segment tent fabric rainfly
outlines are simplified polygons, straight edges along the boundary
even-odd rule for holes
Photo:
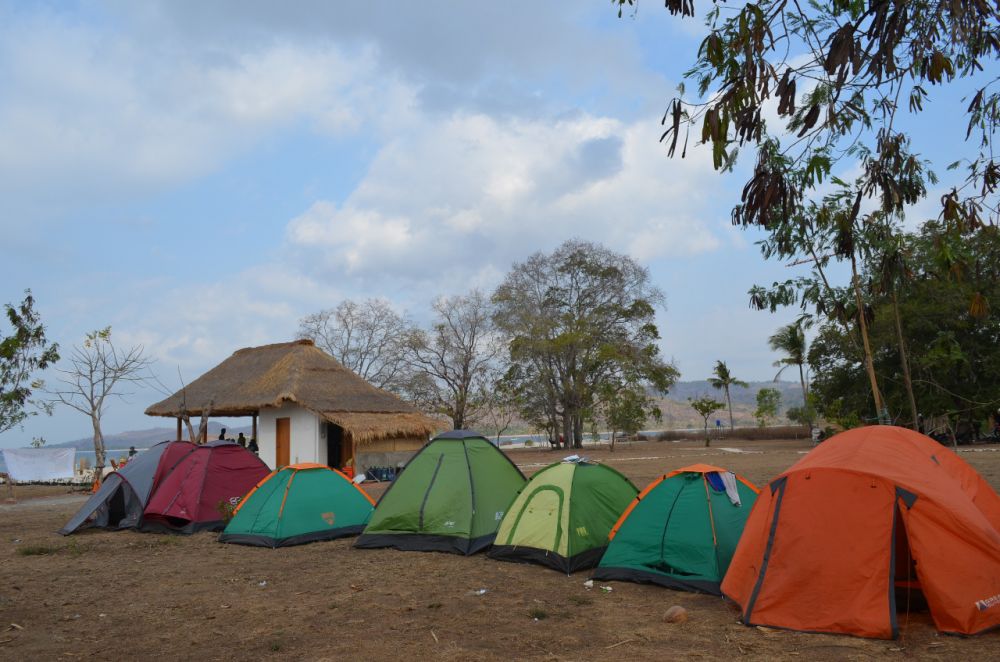
[[[971,467],[950,450],[917,432],[892,426],[873,426],[846,431],[824,442],[763,489],[751,513],[722,586],[723,594],[741,606],[744,624],[892,639],[898,634],[896,590],[921,592],[937,628],[942,632],[969,635],[1000,627],[1000,498]]]
[[[757,488],[747,480],[716,466],[696,464],[665,474],[648,485],[632,502],[612,528],[609,545],[594,574],[595,579],[632,581],[656,584],[670,588],[720,595],[720,586],[758,492]],[[726,492],[726,483],[736,490],[735,498]]]
[[[400,475],[379,500],[370,522],[354,545],[360,548],[390,547],[408,551],[443,551],[469,555],[490,546],[507,508],[526,479],[509,458],[479,433],[465,430],[455,430],[437,436],[413,457]]]
[[[284,467],[271,473],[242,500],[219,540],[225,542],[276,548],[360,534],[373,512],[374,502],[370,496],[343,474],[325,465],[303,463]]]
[[[638,490],[626,477],[608,466],[584,461],[564,462],[549,465],[535,474],[511,505],[498,528],[495,544],[488,554],[493,558],[510,561],[535,562],[569,573],[596,565],[606,547],[610,530],[623,511],[636,496]]]
[[[219,441],[200,446],[185,442],[162,442],[137,455],[120,470],[109,475],[98,490],[58,533],[67,535],[87,526],[111,529],[139,528],[145,530],[187,533],[202,530],[221,530],[224,526],[219,508],[221,502],[235,503],[270,471],[265,464],[252,453],[233,442]]]
[[[71,534],[81,528],[90,527],[110,529],[137,528],[150,496],[160,466],[173,466],[180,459],[195,449],[194,445],[188,442],[165,441],[137,454],[123,468],[109,474],[98,489],[58,533],[65,535]]]
[[[230,441],[217,441],[196,447],[171,467],[160,466],[164,471],[162,478],[156,481],[155,488],[144,511],[141,526],[143,530],[188,533],[205,530],[222,530],[225,525],[220,508],[225,504],[236,505],[270,470],[258,457],[238,444]]]

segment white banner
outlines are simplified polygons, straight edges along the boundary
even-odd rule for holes
[[[35,448],[2,449],[8,475],[14,480],[19,482],[53,480],[73,477],[76,450],[72,448],[49,449]]]

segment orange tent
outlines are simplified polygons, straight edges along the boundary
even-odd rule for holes
[[[744,623],[808,631],[840,633],[889,639],[897,636],[896,591],[921,591],[938,629],[945,633],[976,634],[1000,626],[1000,498],[979,474],[949,449],[918,433],[899,427],[873,426],[843,432],[824,442],[762,490],[750,515],[721,589],[724,595],[741,605]]]

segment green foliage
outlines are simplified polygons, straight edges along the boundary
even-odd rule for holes
[[[740,147],[755,146],[756,162],[732,214],[733,224],[764,231],[760,246],[764,258],[808,266],[808,274],[750,289],[751,305],[762,310],[798,304],[809,324],[837,323],[861,342],[873,410],[884,406],[867,326],[878,314],[872,299],[865,300],[859,271],[863,265],[882,264],[874,278],[891,292],[907,276],[905,262],[897,249],[901,218],[938,180],[929,163],[918,156],[932,132],[911,135],[899,129],[904,115],[919,115],[931,101],[956,103],[955,87],[971,90],[953,112],[966,126],[966,157],[951,165],[965,168],[965,179],[940,196],[939,220],[955,241],[940,245],[940,258],[962,266],[961,248],[978,231],[992,231],[1000,221],[1000,162],[992,143],[1000,121],[1000,93],[995,72],[1000,55],[1000,4],[993,2],[926,0],[863,3],[855,0],[805,3],[765,0],[732,6],[723,0],[710,0],[706,36],[685,79],[697,83],[699,99],[680,95],[671,102],[662,121],[667,127],[661,137],[672,156],[684,131],[683,158],[692,129],[711,150],[715,169],[732,170]],[[969,313],[977,319],[987,315],[989,300],[976,291],[969,300]],[[666,0],[672,14],[694,15],[694,0]],[[908,365],[903,337],[892,338],[901,365]],[[961,359],[942,344],[940,357],[945,363]],[[833,176],[833,172],[856,171],[852,181]],[[619,11],[638,0],[617,0]],[[936,86],[953,88],[933,95]]]
[[[46,440],[42,437],[33,437],[33,438],[30,444],[33,448],[42,448],[46,444]]]
[[[786,412],[786,415],[790,421],[803,425],[810,425],[812,421],[816,419],[816,410],[810,405],[804,405],[806,406],[789,407]]]
[[[730,386],[739,386],[745,388],[748,386],[747,382],[735,378],[730,372],[725,362],[718,360],[713,371],[713,376],[708,379],[709,384],[714,388],[718,390],[723,390],[725,394],[730,416],[730,429],[734,428],[732,407],[730,393]]]
[[[36,404],[45,411],[50,410],[46,404],[33,403],[30,399],[33,390],[43,387],[42,381],[32,379],[33,373],[44,369],[59,359],[58,345],[47,341],[44,328],[34,307],[34,299],[29,290],[25,290],[25,299],[17,305],[4,304],[4,311],[11,330],[0,336],[0,433],[12,429],[37,412],[25,410],[28,405]]]
[[[710,444],[710,439],[708,431],[708,420],[711,415],[725,406],[724,403],[720,402],[709,396],[705,395],[695,399],[688,398],[689,405],[703,418],[704,422],[705,444],[707,448]]]
[[[521,415],[528,421],[547,430],[552,440],[562,433],[576,446],[582,444],[584,422],[602,408],[632,409],[642,398],[638,396],[620,400],[625,390],[637,395],[641,389],[663,393],[678,379],[677,369],[661,358],[658,345],[659,333],[655,323],[655,308],[662,304],[663,294],[650,284],[648,271],[627,256],[589,242],[566,241],[551,254],[536,253],[514,267],[494,294],[494,323],[507,339],[510,367],[506,375],[521,394]],[[648,400],[644,406],[648,415],[653,413]]]
[[[781,400],[781,392],[776,389],[770,388],[762,388],[757,392],[756,399],[757,406],[754,412],[754,416],[757,420],[759,427],[766,427],[769,420],[776,418]]]
[[[917,234],[901,235],[901,250],[906,256],[908,277],[895,282],[902,331],[908,350],[915,398],[924,417],[949,416],[954,420],[983,420],[1000,405],[1000,354],[997,350],[1000,326],[1000,231],[993,227],[957,236],[954,230],[933,222],[924,225]],[[862,357],[854,331],[832,321],[821,325],[807,357],[815,377],[812,389],[822,415],[847,428],[870,417],[870,394],[866,389]],[[875,364],[887,406],[894,420],[909,420],[909,410],[899,358],[891,289],[874,286],[880,281],[881,265],[874,261],[863,264],[862,282],[873,284],[865,292]]]
[[[232,520],[239,505],[240,499],[236,499],[234,504],[230,499],[222,499],[216,505],[216,509],[219,513],[222,521],[227,524]]]

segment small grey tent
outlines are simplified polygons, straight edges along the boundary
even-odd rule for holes
[[[177,464],[179,460],[195,450],[196,446],[188,442],[167,441],[158,444],[136,455],[121,469],[108,475],[100,487],[58,533],[68,535],[83,527],[93,527],[111,529],[135,528],[139,523],[156,479],[164,472],[157,470],[164,464],[167,470]]]

